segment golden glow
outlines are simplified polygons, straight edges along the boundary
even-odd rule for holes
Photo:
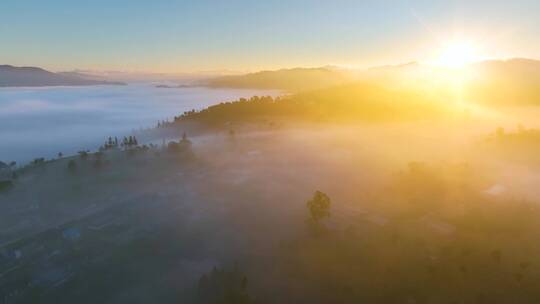
[[[469,64],[473,62],[479,61],[483,58],[480,55],[478,47],[472,43],[463,41],[453,41],[453,42],[446,44],[439,53],[433,63],[434,65],[448,68],[457,69],[462,68]]]

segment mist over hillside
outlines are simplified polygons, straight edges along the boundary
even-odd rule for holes
[[[475,72],[476,77],[470,84],[468,88],[470,99],[474,100],[478,100],[484,103],[508,105],[517,103],[528,104],[540,104],[540,60],[524,59],[518,58],[507,60],[495,60],[482,62],[472,66]]]
[[[201,88],[175,84],[187,79],[158,74],[112,74],[140,81],[157,80],[159,84],[130,85],[126,91],[87,87],[29,90],[3,89],[7,105],[0,113],[15,131],[10,137],[17,140],[22,129],[15,114],[23,107],[27,115],[46,106],[45,116],[69,114],[77,122],[93,113],[91,129],[71,127],[62,137],[70,142],[70,151],[19,163],[9,160],[0,163],[0,293],[7,303],[153,303],[240,304],[285,303],[532,303],[540,297],[540,247],[537,243],[540,219],[540,194],[536,189],[540,180],[539,61],[524,59],[483,61],[458,69],[424,65],[415,62],[356,70],[332,68],[290,69],[224,77],[190,79]],[[56,83],[76,78],[75,83],[104,81],[112,75],[79,71],[54,73],[34,68],[15,69],[27,83]],[[127,125],[144,120],[156,126],[106,137],[96,149],[73,148],[74,138],[89,137],[99,130],[114,132],[123,120]],[[17,148],[49,144],[43,133]],[[77,97],[84,101],[74,112],[65,112]],[[34,95],[48,99],[47,103],[28,102]],[[279,91],[257,91],[244,88],[275,88]],[[163,115],[175,116],[172,120],[159,118]],[[21,94],[21,105],[14,99]],[[127,109],[130,117],[120,115]]]
[[[211,128],[203,128],[204,119],[167,124],[133,139],[107,139],[100,150],[35,162],[6,171],[12,183],[0,189],[0,247],[0,289],[13,302],[71,303],[77,299],[81,303],[147,302],[157,298],[163,303],[212,303],[232,298],[228,303],[281,303],[292,299],[297,303],[359,303],[400,303],[403,298],[443,300],[452,297],[472,304],[480,296],[487,299],[516,298],[528,301],[538,296],[537,266],[540,256],[537,244],[540,195],[529,186],[539,178],[533,169],[540,166],[538,154],[517,158],[526,149],[538,146],[538,131],[510,129],[520,117],[507,121],[477,117],[450,121],[434,118],[423,120],[337,123],[333,121],[300,122],[296,119],[269,119],[241,120]],[[521,142],[510,151],[510,142]],[[502,124],[507,131],[496,130]]]
[[[540,0],[435,1],[417,0],[369,1],[170,1],[86,1],[0,0],[0,69],[0,304],[517,304],[540,304]]]
[[[38,157],[28,163],[3,162],[0,170],[0,291],[10,303],[96,303],[146,303],[158,298],[160,303],[400,303],[444,303],[448,299],[470,303],[518,300],[526,304],[539,297],[540,246],[536,245],[540,220],[540,195],[536,189],[540,164],[540,126],[538,105],[511,98],[504,106],[480,100],[465,102],[455,72],[428,70],[414,63],[406,66],[378,68],[352,81],[278,96],[254,96],[178,113],[173,121],[159,121],[156,127],[121,136],[109,136],[97,150],[82,149],[75,155],[59,155],[51,158]],[[163,90],[150,86],[155,94],[166,94],[174,104],[176,90]],[[143,103],[143,111],[148,114],[156,106]],[[525,77],[518,66],[515,77]],[[509,71],[505,62],[500,76]],[[192,96],[194,89],[181,89]]]

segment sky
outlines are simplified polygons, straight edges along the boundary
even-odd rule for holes
[[[206,71],[250,71],[296,67],[310,67],[332,65],[351,67],[361,67],[429,60],[451,41],[466,41],[474,44],[478,53],[487,58],[506,58],[515,57],[540,58],[540,0],[491,1],[381,0],[376,1],[340,0],[329,1],[307,0],[224,1],[190,0],[100,0],[84,1],[62,0],[0,0],[0,63],[22,66],[39,66],[55,71],[80,69],[87,70],[132,71],[175,73]]]

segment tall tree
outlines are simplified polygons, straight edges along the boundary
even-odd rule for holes
[[[321,220],[330,216],[331,201],[328,195],[320,191],[316,191],[311,199],[307,201],[307,206],[309,210],[312,219],[316,222],[320,222]]]

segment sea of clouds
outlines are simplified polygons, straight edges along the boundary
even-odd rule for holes
[[[200,87],[167,89],[157,88],[151,84],[133,84],[125,86],[48,87],[40,88],[0,88],[0,161],[9,161],[26,162],[38,157],[52,158],[61,152],[65,155],[72,154],[83,149],[95,150],[108,136],[127,136],[135,130],[155,126],[159,120],[171,119],[187,110],[203,108],[217,103],[255,95],[275,95],[275,92],[231,89],[213,89]]]

